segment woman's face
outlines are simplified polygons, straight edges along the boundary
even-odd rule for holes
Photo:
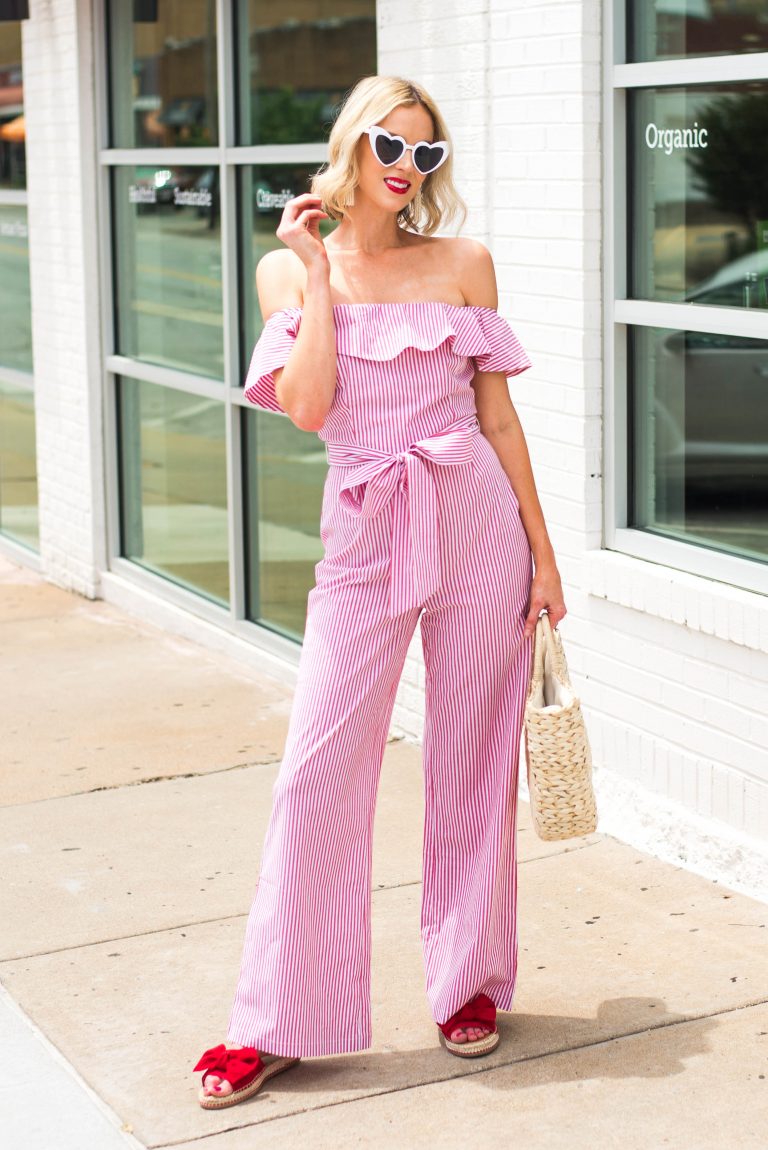
[[[366,199],[386,210],[398,213],[415,198],[427,177],[418,172],[412,161],[412,150],[406,149],[400,159],[387,168],[380,163],[374,154],[367,135],[362,135],[358,145],[359,178],[355,195],[356,203],[360,193]],[[421,141],[433,142],[434,138],[434,126],[429,112],[419,103],[412,105],[400,105],[377,123],[391,134],[401,136],[409,145]]]

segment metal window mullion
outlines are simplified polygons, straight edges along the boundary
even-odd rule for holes
[[[226,162],[235,165],[268,165],[314,163],[324,163],[327,159],[327,144],[307,142],[281,145],[274,144],[236,147],[226,149]]]
[[[28,193],[27,189],[0,189],[0,207],[5,206],[13,206],[28,207]]]
[[[99,162],[104,166],[143,166],[158,167],[162,165],[181,167],[215,167],[219,162],[222,148],[216,147],[192,147],[186,148],[168,147],[127,149],[123,148],[106,148],[100,153]]]
[[[226,398],[224,385],[220,381],[183,372],[126,356],[114,354],[106,356],[106,368],[117,375],[129,377],[163,387],[223,402]]]
[[[228,159],[235,141],[235,116],[234,63],[235,51],[231,5],[220,0],[217,6],[217,42],[219,77],[219,193],[221,236],[221,261],[225,403],[225,450],[229,568],[229,612],[234,621],[245,617],[244,542],[244,523],[241,460],[242,452],[239,408],[231,402],[233,393],[239,384],[238,259],[238,239],[236,171]]]
[[[34,373],[22,371],[4,366],[0,363],[0,385],[5,385],[15,390],[34,393]]]
[[[619,64],[613,65],[609,79],[612,86],[621,88],[680,86],[761,80],[765,80],[768,75],[768,53],[747,53],[722,56],[714,56]]]
[[[768,333],[764,309],[735,308],[641,300],[617,300],[614,304],[616,321],[620,323],[728,335],[738,337],[765,339]]]

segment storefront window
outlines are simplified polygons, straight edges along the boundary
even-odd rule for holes
[[[123,355],[216,378],[223,378],[223,335],[218,170],[214,168],[137,167],[114,170],[114,196],[116,235],[118,350]]]
[[[27,216],[25,130],[23,95],[22,52],[20,24],[16,21],[2,21],[0,25],[0,534],[29,548],[39,549],[35,419],[28,229]]]
[[[26,206],[14,204],[3,204],[0,198],[0,366],[32,373],[32,340],[27,211]]]
[[[229,573],[226,481],[225,404],[124,377],[119,383],[120,461],[122,520],[122,554],[146,568],[224,605],[229,601]]]
[[[245,526],[244,565],[234,564],[238,586],[232,609],[267,627],[300,641],[304,630],[307,597],[322,550],[318,527],[327,460],[316,435],[298,430],[287,417],[241,407],[245,374],[263,325],[255,285],[256,266],[265,252],[282,246],[275,235],[286,200],[308,190],[311,177],[324,161],[325,142],[343,97],[362,76],[376,73],[376,0],[107,0],[106,55],[109,70],[110,138],[102,159],[110,167],[115,353],[132,361],[115,382],[119,429],[121,555],[216,602],[229,603],[231,519]],[[243,484],[226,496],[228,449],[237,461]],[[266,145],[257,167],[238,148]],[[219,147],[215,165],[195,147]],[[218,75],[217,49],[233,66]],[[134,154],[128,164],[123,150],[152,148],[152,154]],[[227,135],[218,136],[219,108]],[[320,229],[327,236],[335,225],[330,221]]]
[[[713,56],[768,51],[768,11],[764,0],[629,0],[627,21],[628,41],[627,61],[632,62],[649,61],[673,58]]]
[[[23,89],[20,24],[16,22],[5,22],[0,24],[0,188],[25,188],[26,182],[25,141],[25,125],[23,111]]]
[[[631,286],[633,297],[731,307],[768,308],[768,149],[764,146],[768,131],[768,81],[742,84],[643,89],[629,93],[632,185],[630,212],[631,260]]]
[[[0,382],[0,531],[15,541],[34,549],[39,548],[34,399],[33,391]]]
[[[376,73],[376,21],[374,0],[288,0],[279,4],[266,0],[238,0],[238,15],[240,96],[238,141],[243,144],[276,144],[317,142],[326,140],[342,96],[361,76]]]
[[[149,147],[210,146],[218,143],[218,90],[215,0],[111,0],[108,4],[108,42],[110,57],[112,147]]]
[[[323,555],[319,529],[323,484],[327,470],[326,453],[316,435],[299,430],[286,417],[248,410],[244,415],[246,448],[248,617],[300,640],[305,624],[307,595],[314,582],[314,566]]]
[[[635,452],[633,474],[634,496],[634,526],[752,558],[768,559],[768,340],[734,337],[719,334],[637,327],[632,330],[631,381]]]

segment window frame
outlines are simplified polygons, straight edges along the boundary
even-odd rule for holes
[[[101,302],[102,381],[106,524],[105,582],[119,583],[124,598],[131,598],[131,588],[143,599],[147,593],[250,644],[254,643],[282,664],[298,665],[301,643],[247,617],[246,538],[243,410],[254,410],[245,398],[242,383],[246,366],[241,360],[237,291],[239,230],[238,185],[241,165],[299,163],[318,165],[327,159],[326,143],[242,146],[237,144],[235,70],[237,24],[226,0],[216,0],[216,20],[218,87],[218,145],[211,147],[179,148],[116,148],[110,146],[110,92],[107,0],[94,5],[93,35],[96,64],[95,100],[98,179],[98,234]],[[219,173],[224,367],[222,382],[181,370],[159,366],[117,353],[116,299],[113,204],[111,197],[111,172],[116,166],[150,165],[216,167]],[[121,554],[120,468],[118,392],[121,375],[221,401],[225,408],[229,563],[229,607],[224,607],[139,566]]]
[[[764,80],[768,73],[768,52],[626,64],[626,0],[603,0],[603,268],[602,285],[604,305],[603,352],[604,421],[603,444],[604,470],[603,549],[761,594],[768,594],[768,563],[730,555],[703,544],[671,539],[629,526],[630,449],[628,337],[631,326],[648,326],[766,338],[766,309],[746,309],[628,299],[628,247],[627,92],[633,88],[673,86],[757,79]]]
[[[0,530],[0,545],[3,554],[36,571],[41,571],[42,567],[39,550],[5,533]],[[29,372],[16,368],[7,367],[0,364],[0,383],[32,395],[34,400],[35,387],[34,364],[33,369]],[[28,187],[25,182],[24,188],[0,189],[0,206],[22,207],[26,214],[28,227]],[[22,39],[22,71],[24,62],[23,39]]]

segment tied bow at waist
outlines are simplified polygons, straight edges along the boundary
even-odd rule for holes
[[[357,445],[338,443],[326,443],[329,464],[350,468],[340,487],[340,501],[353,514],[365,519],[374,519],[394,499],[392,532],[390,614],[394,616],[419,605],[440,586],[440,568],[437,495],[430,465],[453,466],[467,463],[472,459],[474,438],[480,431],[476,415],[458,422],[437,434],[412,443],[406,450],[393,454]],[[394,498],[398,490],[406,497]]]

